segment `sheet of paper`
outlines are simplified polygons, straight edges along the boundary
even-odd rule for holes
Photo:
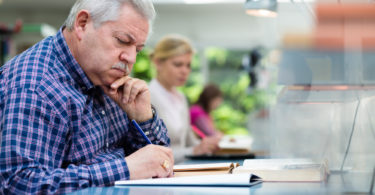
[[[148,179],[134,180],[130,180],[116,181],[114,185],[123,186],[237,186],[241,187],[242,186],[246,187],[251,186],[257,184],[261,182],[260,178],[256,176],[251,174],[246,173],[244,174],[238,174],[232,175],[234,174],[211,175],[195,176],[186,177],[166,178]]]

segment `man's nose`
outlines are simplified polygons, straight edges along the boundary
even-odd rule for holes
[[[136,48],[130,47],[132,48],[127,48],[125,51],[124,49],[120,55],[120,60],[125,63],[129,65],[133,65],[136,61],[136,59],[137,53]]]

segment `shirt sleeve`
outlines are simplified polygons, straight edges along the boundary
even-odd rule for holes
[[[153,117],[153,118],[147,121],[143,122],[139,124],[144,133],[149,139],[153,144],[170,147],[170,139],[168,135],[167,134],[167,129],[162,119],[160,119],[156,111]],[[123,142],[127,145],[125,145],[125,152],[127,156],[140,148],[141,148],[148,144],[147,142],[134,126],[130,123],[129,122],[130,127],[130,131],[132,131],[132,133],[125,137],[128,139]]]
[[[216,131],[213,127],[211,121],[202,114],[202,115],[197,116],[195,121],[194,124],[194,125],[206,135],[208,136],[212,136],[214,135]]]
[[[66,110],[62,109],[61,101],[49,101],[61,97],[56,96],[52,97],[47,101],[37,93],[28,89],[22,88],[16,88],[14,89],[9,89],[0,104],[1,108],[0,118],[3,120],[0,123],[1,134],[0,161],[0,191],[6,194],[41,194],[64,193],[92,186],[101,186],[108,185],[119,179],[127,179],[129,176],[126,163],[124,159],[118,159],[107,161],[102,163],[87,165],[83,164],[79,165],[69,164],[64,166],[64,155],[69,148],[71,142],[68,122],[69,116]]]

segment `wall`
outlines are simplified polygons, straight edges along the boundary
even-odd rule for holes
[[[279,42],[285,32],[306,32],[311,31],[314,22],[313,18],[302,4],[279,3],[279,16],[276,18],[257,18],[246,14],[242,3],[229,3],[224,4],[197,5],[175,4],[155,4],[158,15],[154,27],[154,33],[151,37],[149,43],[152,45],[161,37],[166,34],[173,33],[180,33],[190,38],[198,49],[213,46],[231,48],[250,48],[260,45],[271,48],[279,46]],[[51,25],[58,29],[65,19],[74,0],[59,1],[55,0],[51,1],[33,0],[35,1],[17,0],[7,1],[0,6],[0,22],[12,24],[20,17],[26,23],[46,23]]]

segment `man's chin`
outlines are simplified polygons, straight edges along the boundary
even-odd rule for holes
[[[96,85],[96,86],[101,88],[110,89],[111,88],[111,84],[115,81],[111,82],[103,82],[100,84]]]
[[[109,87],[115,82],[121,78],[123,77],[121,77],[115,76],[117,77],[113,77],[109,79],[107,79],[107,80],[103,82],[103,86],[104,85],[108,87]]]

